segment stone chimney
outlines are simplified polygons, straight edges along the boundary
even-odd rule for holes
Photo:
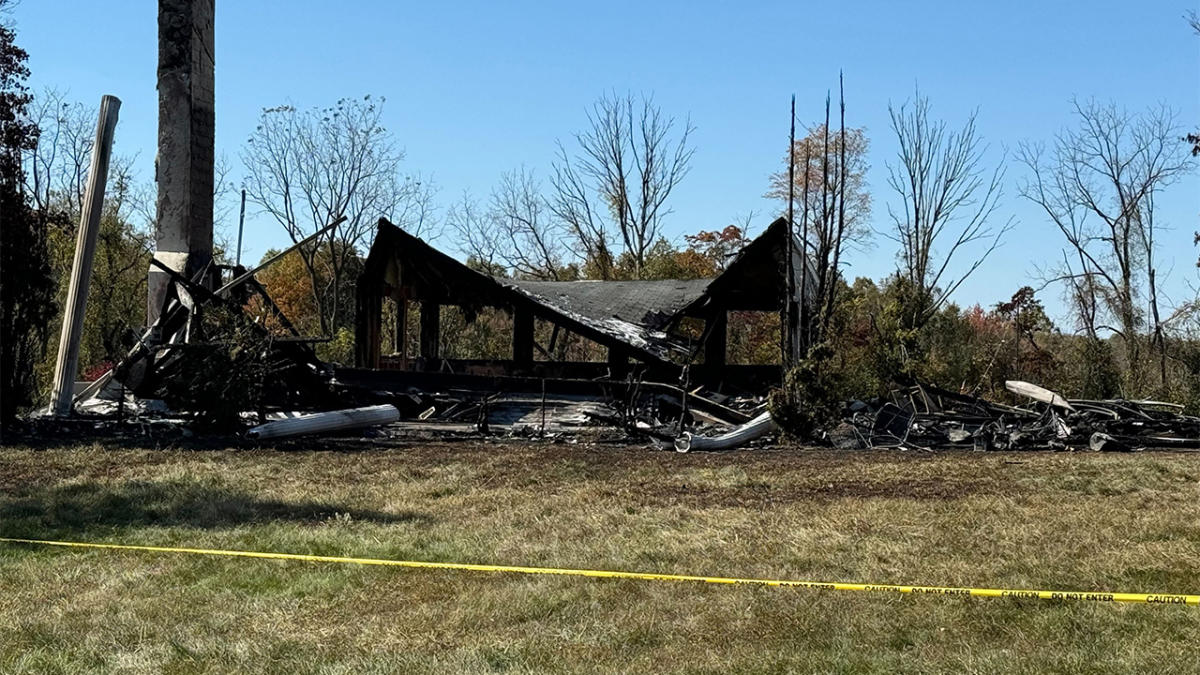
[[[157,188],[156,258],[188,278],[194,277],[212,258],[213,242],[214,146],[214,22],[215,0],[158,0],[159,58],[157,76],[159,100],[158,146],[155,163]],[[152,266],[149,271],[147,324],[152,324],[158,317],[169,281],[166,273]],[[214,276],[204,281],[211,284]]]

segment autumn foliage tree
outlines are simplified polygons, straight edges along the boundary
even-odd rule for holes
[[[829,194],[840,194],[842,189],[842,138],[837,129],[829,130],[824,122],[812,125],[805,136],[797,139],[791,153],[783,158],[784,168],[771,175],[768,192],[764,196],[780,201],[781,215],[787,213],[787,200],[789,196],[787,164],[790,156],[795,159],[792,193],[797,200],[797,223],[806,217],[812,222],[825,215],[821,199],[827,183]],[[869,165],[867,160],[870,143],[863,127],[845,129],[845,237],[848,243],[861,246],[867,243],[871,235],[870,218],[872,202],[865,178]],[[825,152],[824,143],[828,136],[829,167],[824,166]]]
[[[303,259],[298,254],[284,256],[277,262],[258,273],[256,278],[264,287],[272,300],[286,317],[303,333],[316,336],[320,330],[319,312],[314,297],[311,280]],[[269,321],[268,325],[276,332],[284,331],[283,326],[277,321]],[[277,254],[277,250],[268,250],[264,255],[264,259]]]
[[[353,308],[355,301],[353,283],[333,284],[328,281],[336,264],[341,266],[340,273],[355,281],[362,270],[363,258],[356,254],[343,253],[341,244],[324,243],[303,247],[305,255],[293,251],[258,274],[257,278],[287,321],[304,337],[322,337],[321,307],[336,305]],[[316,350],[319,357],[341,363],[352,362],[353,332],[342,326],[328,336],[329,340],[317,343]],[[267,325],[274,331],[281,334],[287,331],[282,320],[269,308],[260,308]],[[278,251],[266,251],[263,259],[275,255]],[[315,274],[317,289],[312,285]],[[339,297],[332,296],[334,292],[340,293]]]

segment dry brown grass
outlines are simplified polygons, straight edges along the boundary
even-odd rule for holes
[[[432,443],[384,451],[188,451],[93,448],[0,450],[0,529],[4,535],[394,558],[804,579],[1085,590],[1200,592],[1200,455],[827,453],[792,449],[708,455],[578,446]],[[825,671],[1193,672],[1200,622],[1197,608],[871,595],[783,589],[533,577],[0,546],[0,671],[264,672]]]

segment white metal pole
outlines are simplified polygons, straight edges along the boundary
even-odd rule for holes
[[[51,398],[51,413],[58,416],[69,415],[72,408],[73,390],[77,369],[80,344],[96,244],[99,231],[114,133],[121,103],[115,96],[105,95],[102,99],[81,216],[75,253],[64,315]]]

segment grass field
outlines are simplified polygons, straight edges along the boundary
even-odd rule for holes
[[[884,583],[1200,593],[1200,455],[834,453],[796,449],[689,455],[607,447],[430,443],[373,451],[177,451],[99,448],[0,450],[0,535],[410,559]],[[808,590],[505,575],[0,545],[0,672],[632,672],[1197,672],[1200,608],[846,593]]]

